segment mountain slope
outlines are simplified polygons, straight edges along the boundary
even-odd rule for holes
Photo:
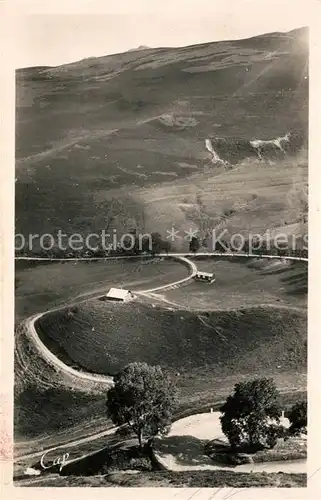
[[[211,178],[221,171],[211,163],[211,156],[205,148],[204,141],[208,136],[223,157],[228,149],[226,159],[234,165],[246,159],[256,162],[256,153],[248,147],[248,141],[254,138],[267,139],[292,131],[292,155],[306,145],[308,113],[308,49],[306,41],[307,31],[303,29],[284,34],[276,33],[243,40],[218,42],[180,48],[147,49],[80,61],[52,68],[30,68],[17,71],[16,186],[16,232],[54,232],[59,228],[68,232],[89,233],[93,226],[103,229],[107,217],[116,227],[144,226],[144,218],[148,210],[144,201],[133,195],[138,187],[160,186],[167,180],[174,184],[181,178],[202,174],[210,169]],[[116,198],[119,206],[110,213],[111,200]],[[126,195],[118,190],[126,186]],[[283,157],[275,159],[282,164]]]

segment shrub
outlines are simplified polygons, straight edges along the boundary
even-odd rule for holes
[[[307,428],[307,401],[301,401],[294,404],[290,410],[288,416],[290,423],[289,434],[297,434],[302,432],[306,432]]]

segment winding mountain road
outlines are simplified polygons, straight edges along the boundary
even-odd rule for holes
[[[46,314],[64,309],[80,302],[78,300],[32,316],[24,321],[25,330],[28,338],[45,361],[59,371],[73,376],[81,380],[85,380],[104,384],[108,387],[112,386],[113,382],[113,377],[96,374],[77,370],[67,365],[50,351],[43,343],[39,337],[36,327],[37,321]],[[187,277],[171,283],[135,293],[144,295],[151,294],[179,286],[193,279],[197,272],[197,265],[189,257],[234,257],[279,259],[308,262],[308,258],[290,257],[283,257],[272,255],[255,255],[236,253],[204,253],[191,254],[181,253],[158,254],[158,257],[167,258],[173,258],[185,264],[189,269],[189,273]],[[19,461],[40,456],[46,452],[53,451],[67,447],[72,447],[89,442],[114,433],[117,428],[113,427],[105,431],[94,434],[60,445],[47,448],[35,453],[22,455],[15,457],[15,461]],[[46,258],[16,257],[16,260],[43,261],[71,261],[82,260],[86,261],[132,259],[142,258],[147,256],[121,256],[123,257],[87,258],[78,258],[54,259]],[[90,298],[100,298],[105,295],[100,293]],[[89,297],[85,297],[81,302],[86,301]]]
[[[54,312],[62,310],[75,304],[76,302],[72,302],[35,315],[25,320],[24,325],[26,328],[26,334],[46,362],[58,369],[79,379],[95,382],[103,383],[109,386],[113,385],[113,377],[90,373],[83,371],[77,370],[67,365],[47,348],[38,335],[36,327],[37,321],[45,315]],[[187,265],[191,271],[187,277],[175,282],[150,289],[142,291],[141,294],[152,293],[165,290],[174,286],[179,286],[193,278],[197,272],[197,268],[194,262],[183,256],[174,257],[180,261]],[[105,296],[101,293],[91,297],[98,299]],[[83,301],[89,300],[86,297]],[[137,296],[140,292],[136,292]],[[77,304],[81,303],[77,301]]]

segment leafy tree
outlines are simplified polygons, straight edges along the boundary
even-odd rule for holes
[[[289,430],[290,434],[295,434],[301,432],[306,432],[307,426],[307,401],[302,401],[294,404],[291,409],[289,413],[288,417],[290,424]]]
[[[193,236],[190,241],[189,248],[190,252],[196,253],[199,250],[200,246],[200,242],[198,238],[194,236]]]
[[[158,434],[166,435],[170,428],[173,410],[176,404],[176,391],[170,380],[162,371],[161,367],[157,366],[151,366],[146,363],[132,363],[127,366],[114,377],[114,386],[107,392],[107,415],[112,419],[113,423],[119,426],[127,424],[137,436],[140,448],[142,449],[144,437],[149,440]]]
[[[223,433],[226,435],[232,448],[247,444],[254,448],[264,444],[269,434],[271,425],[279,424],[282,412],[279,401],[279,395],[273,379],[263,378],[257,378],[250,381],[239,383],[235,385],[234,394],[229,396],[220,410],[223,415],[220,418]],[[271,438],[270,443],[274,441]]]

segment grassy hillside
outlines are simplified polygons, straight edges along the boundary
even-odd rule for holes
[[[204,403],[211,404],[223,399],[236,382],[256,376],[272,376],[281,390],[287,393],[306,390],[306,367],[307,325],[306,312],[296,310],[267,307],[244,308],[232,311],[204,311],[200,313],[183,310],[170,310],[154,304],[154,308],[145,304],[112,304],[96,300],[85,303],[74,309],[49,314],[40,320],[37,327],[43,342],[68,364],[90,371],[113,374],[131,361],[145,361],[152,364],[160,364],[174,377],[179,389],[180,407],[187,408]]]
[[[113,374],[130,361],[145,361],[152,364],[160,364],[174,374],[181,373],[177,380],[185,398],[204,396],[211,387],[224,392],[225,387],[233,385],[233,380],[255,374],[273,374],[280,386],[302,388],[305,382],[307,329],[306,316],[306,292],[307,270],[303,264],[287,265],[281,263],[256,261],[249,263],[235,259],[216,261],[198,261],[198,268],[206,270],[216,269],[216,283],[210,286],[194,283],[179,289],[154,296],[142,297],[135,302],[126,304],[89,300],[74,307],[47,314],[38,321],[37,328],[44,342],[59,356],[69,363],[90,371]]]
[[[152,189],[145,187],[133,194],[136,200],[143,200],[148,209],[145,219],[146,224],[157,226],[160,232],[164,233],[173,226],[180,231],[179,235],[181,239],[176,240],[174,245],[187,249],[189,243],[183,240],[185,230],[198,229],[201,236],[206,238],[208,249],[213,249],[212,229],[216,230],[216,238],[223,232],[223,239],[228,242],[233,234],[242,234],[247,240],[250,234],[258,233],[268,240],[275,238],[275,234],[286,234],[291,248],[294,248],[293,240],[298,249],[303,235],[307,233],[307,195],[306,186],[308,178],[307,158],[303,155],[293,158],[262,165],[259,161],[250,161],[246,160],[234,169],[214,174],[212,170],[172,183],[167,182]]]
[[[140,227],[165,230],[159,221],[160,211],[168,224],[193,220],[198,225],[197,213],[186,213],[186,207],[177,207],[178,200],[167,202],[167,208],[150,205],[166,181],[177,187],[180,195],[186,190],[181,183],[190,185],[193,199],[179,202],[196,204],[196,208],[211,216],[217,216],[226,207],[216,204],[211,196],[217,175],[229,208],[238,203],[253,213],[253,223],[258,216],[264,222],[278,224],[276,216],[284,207],[286,223],[297,222],[300,207],[289,214],[283,199],[284,192],[290,190],[294,179],[299,179],[299,187],[307,181],[307,154],[299,160],[294,155],[306,147],[308,112],[308,63],[307,32],[303,29],[284,34],[278,33],[244,40],[219,42],[181,48],[148,49],[81,61],[53,68],[31,68],[17,71],[16,188],[16,232],[52,233],[58,230],[86,233],[105,228],[107,221],[115,228]],[[288,155],[271,157],[275,166],[257,162],[247,142],[254,138],[266,139],[282,135],[289,131],[293,132]],[[239,173],[243,181],[234,176],[233,170],[223,173],[221,167],[214,166],[204,144],[205,138],[210,138],[220,155],[234,166],[243,165]],[[247,229],[250,220],[242,217],[233,223],[240,229]],[[194,200],[205,184],[209,186],[200,202]],[[238,185],[244,181],[244,190]]]
[[[187,308],[196,309],[200,311],[229,309],[247,307],[256,305],[267,304],[282,307],[299,308],[306,311],[307,306],[308,268],[305,262],[284,262],[277,260],[260,259],[250,260],[238,257],[229,259],[225,258],[207,259],[197,258],[196,263],[200,271],[214,272],[216,279],[214,284],[210,286],[201,283],[193,282],[187,287],[180,288],[164,292],[160,295],[173,303],[178,303]]]
[[[108,374],[113,374],[126,364],[133,361],[145,361],[151,364],[160,364],[172,370],[182,370],[188,373],[201,368],[210,369],[214,367],[222,373],[253,373],[259,368],[289,370],[294,368],[301,369],[305,368],[306,330],[306,315],[297,311],[292,311],[266,308],[244,309],[240,310],[202,313],[201,317],[197,313],[183,310],[173,311],[138,303],[120,304],[95,300],[79,305],[72,309],[49,314],[39,320],[39,327],[41,332],[55,341],[65,350],[72,360],[87,370]]]

